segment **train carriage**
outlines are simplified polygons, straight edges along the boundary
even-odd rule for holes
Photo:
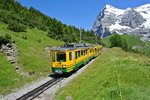
[[[101,48],[103,47],[99,45],[94,45],[96,46],[90,46],[74,47],[67,47],[59,48],[51,50],[50,55],[51,64],[52,72],[54,72],[56,74],[63,74],[68,73],[73,71],[82,65],[85,64],[95,57],[98,56],[98,52],[99,53]]]

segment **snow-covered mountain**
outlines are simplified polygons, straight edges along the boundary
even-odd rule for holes
[[[106,5],[102,10],[98,16],[94,24],[92,29],[95,33],[99,34],[99,36],[103,38],[104,37],[108,36],[108,35],[116,33],[121,34],[129,34],[140,35],[142,40],[150,40],[150,4],[148,4],[134,8],[120,9],[114,7],[110,5]]]

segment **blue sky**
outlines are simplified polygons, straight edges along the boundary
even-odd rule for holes
[[[28,8],[31,6],[35,8],[45,14],[53,18],[55,18],[66,24],[71,25],[73,25],[79,28],[81,27],[85,29],[91,29],[93,24],[96,19],[97,16],[103,7],[107,4],[114,6],[118,8],[120,8],[124,9],[130,7],[136,7],[145,4],[150,3],[150,0],[18,0],[22,5],[28,7]]]

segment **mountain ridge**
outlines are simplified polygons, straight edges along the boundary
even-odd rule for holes
[[[94,22],[92,30],[102,38],[115,33],[122,34],[128,34],[137,35],[141,36],[141,40],[148,40],[150,41],[150,7],[150,3],[138,7],[132,8],[120,9],[110,5],[105,5],[103,9],[102,9],[100,13],[97,17],[96,21]]]

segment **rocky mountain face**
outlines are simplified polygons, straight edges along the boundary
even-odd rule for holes
[[[114,7],[110,5],[106,5],[102,10],[98,16],[93,26],[92,30],[102,38],[115,33],[122,34],[128,34],[137,35],[141,36],[141,39],[144,40],[149,40],[150,42],[150,4],[147,4],[142,6],[134,8],[120,9]]]

